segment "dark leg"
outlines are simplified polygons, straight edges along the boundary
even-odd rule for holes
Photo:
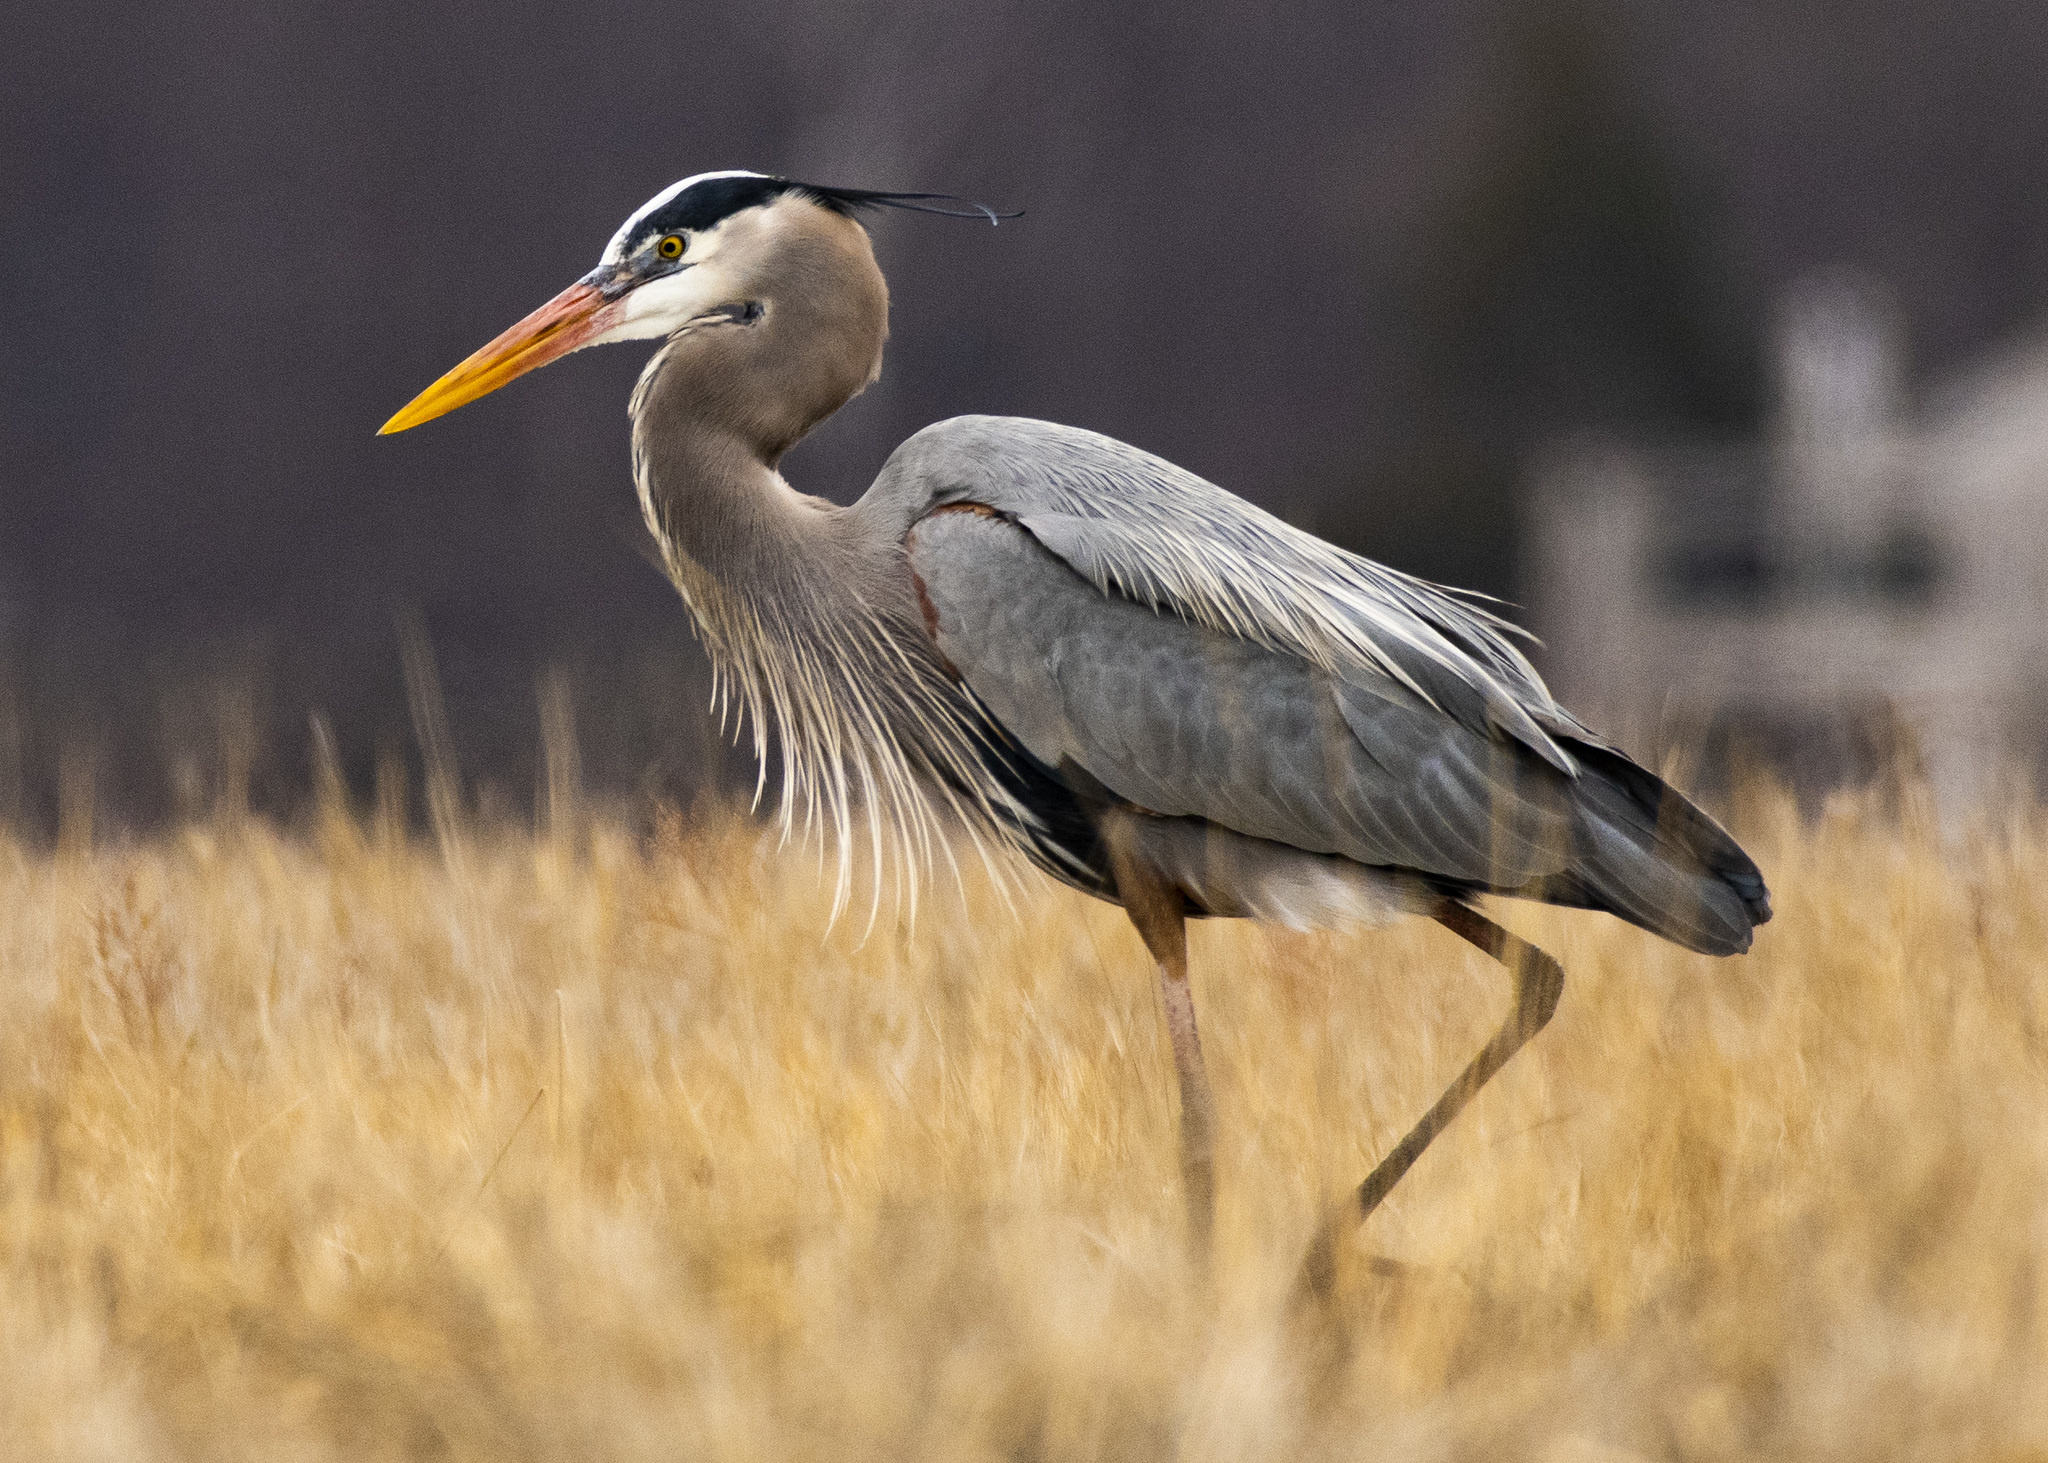
[[[1410,1132],[1384,1157],[1350,1199],[1325,1220],[1303,1261],[1297,1293],[1317,1297],[1328,1293],[1334,1281],[1336,1248],[1350,1228],[1368,1218],[1429,1145],[1492,1076],[1547,1023],[1554,1011],[1563,987],[1564,971],[1554,958],[1466,906],[1448,900],[1432,913],[1438,922],[1515,972],[1515,1000],[1504,1024]]]
[[[1180,1098],[1180,1158],[1193,1252],[1205,1262],[1209,1253],[1213,1218],[1214,1106],[1202,1056],[1188,976],[1183,895],[1140,858],[1117,818],[1104,818],[1101,828],[1120,899],[1155,961],[1178,1079]]]

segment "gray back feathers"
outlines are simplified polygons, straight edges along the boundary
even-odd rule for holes
[[[1510,637],[1521,632],[1498,617],[1442,589],[1331,546],[1163,459],[1097,433],[1029,419],[967,416],[941,422],[914,435],[894,454],[862,504],[905,524],[942,502],[974,499],[1004,512],[1105,594],[1113,594],[1255,644],[1300,657],[1342,678],[1391,679],[1463,724],[1512,736],[1567,774],[1575,768],[1549,732],[1575,727]]]

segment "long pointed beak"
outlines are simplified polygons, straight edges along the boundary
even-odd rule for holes
[[[611,324],[605,296],[591,285],[579,281],[488,343],[428,387],[381,427],[379,436],[404,431],[444,414],[493,391],[524,374],[591,342]]]

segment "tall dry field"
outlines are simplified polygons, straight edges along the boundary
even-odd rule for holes
[[[1288,1324],[1284,1297],[1320,1204],[1362,1176],[1478,1045],[1506,1005],[1505,975],[1433,925],[1323,937],[1213,924],[1195,932],[1196,984],[1223,1124],[1217,1266],[1206,1288],[1183,1262],[1171,1068],[1143,952],[1117,911],[1035,884],[1010,913],[978,875],[925,907],[914,928],[828,920],[816,865],[735,820],[670,820],[651,841],[601,822],[573,840],[445,826],[440,845],[331,814],[303,837],[232,821],[129,847],[35,852],[0,839],[0,1458],[646,1458],[650,1459],[2033,1458],[2048,1456],[2048,987],[2048,820],[2032,809],[1966,835],[1843,809],[1812,824],[1764,798],[1741,819],[1780,909],[1747,960],[1695,958],[1603,917],[1505,906],[1570,972],[1560,1014],[1427,1156],[1360,1237],[1328,1332]]]

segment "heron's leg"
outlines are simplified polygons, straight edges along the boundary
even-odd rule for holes
[[[1349,1227],[1369,1217],[1432,1141],[1501,1067],[1547,1023],[1556,1008],[1565,977],[1561,965],[1551,956],[1463,904],[1448,899],[1431,913],[1438,922],[1515,972],[1515,997],[1506,1021],[1412,1130],[1385,1156],[1344,1205],[1325,1220],[1303,1261],[1299,1289],[1317,1295],[1327,1293],[1334,1280],[1336,1247]]]
[[[1184,902],[1180,889],[1157,873],[1138,855],[1125,831],[1106,818],[1101,828],[1120,899],[1155,961],[1178,1080],[1181,1103],[1179,1134],[1180,1162],[1193,1251],[1200,1258],[1209,1254],[1213,1219],[1214,1157],[1214,1106],[1201,1051],[1188,974]]]

